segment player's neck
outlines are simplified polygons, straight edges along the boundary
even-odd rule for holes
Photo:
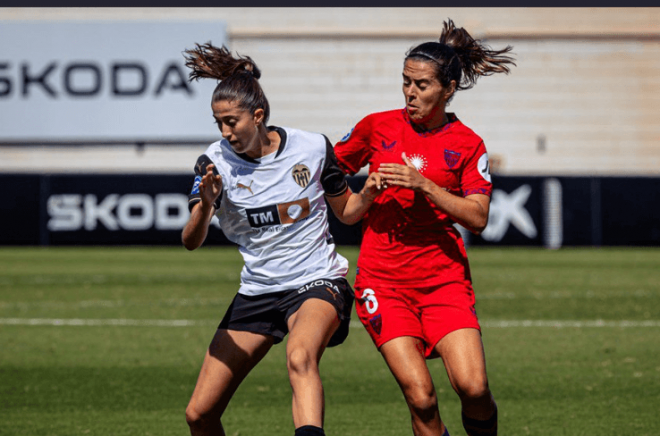
[[[268,130],[264,127],[264,131],[260,131],[257,141],[258,145],[252,150],[246,153],[251,159],[259,159],[275,152],[279,149],[281,139],[279,134],[274,130]]]
[[[423,119],[416,122],[412,122],[414,129],[419,132],[425,132],[437,129],[442,127],[447,124],[449,120],[448,116],[444,110],[442,110],[429,117],[428,119]]]

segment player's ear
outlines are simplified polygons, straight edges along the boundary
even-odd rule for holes
[[[253,115],[253,119],[256,127],[257,126],[258,126],[263,122],[265,113],[263,109],[259,108],[260,109],[256,109]]]
[[[449,85],[446,89],[446,99],[447,101],[452,97],[456,90],[456,86],[457,84],[455,80],[451,80]]]

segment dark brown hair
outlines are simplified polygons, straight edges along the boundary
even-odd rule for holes
[[[436,76],[444,88],[450,85],[451,80],[455,80],[457,90],[463,90],[472,88],[480,76],[487,76],[497,73],[510,73],[509,65],[516,65],[513,57],[507,55],[512,49],[511,45],[501,50],[493,50],[479,40],[475,40],[464,28],[457,28],[450,18],[444,24],[442,33],[438,42],[429,42],[423,43],[409,50],[406,54],[405,60],[414,59],[433,63],[436,68]]]
[[[212,102],[228,100],[238,102],[241,108],[253,114],[258,109],[264,109],[264,126],[268,122],[270,111],[269,103],[258,81],[261,76],[261,72],[250,56],[232,56],[229,50],[224,46],[220,48],[214,46],[209,42],[205,44],[195,44],[195,49],[184,50],[185,65],[192,70],[189,74],[189,81],[210,78],[220,81],[212,94]]]

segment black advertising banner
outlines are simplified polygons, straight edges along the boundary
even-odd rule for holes
[[[467,243],[471,245],[504,245],[531,246],[543,244],[543,183],[544,179],[527,177],[494,177],[493,183],[496,187],[493,192],[489,217],[489,225],[480,237],[461,231]],[[358,245],[360,240],[359,234],[360,225],[348,226],[343,225],[331,214],[330,226],[333,234],[338,244]],[[359,191],[367,177],[353,177],[349,183],[355,192]]]
[[[54,175],[48,176],[0,175],[0,195],[3,214],[0,222],[5,230],[0,238],[0,244],[9,245],[181,245],[181,231],[189,217],[188,196],[194,179],[192,175]],[[208,236],[209,243],[228,244],[215,219]]]
[[[467,245],[482,246],[543,246],[549,248],[558,248],[565,246],[660,246],[660,178],[648,177],[586,177],[492,176],[494,188],[491,200],[488,227],[478,237],[461,228]],[[331,229],[341,234],[341,238],[351,244],[359,244],[359,236],[354,235],[358,226],[344,226],[333,218],[331,222]],[[354,177],[351,186],[355,191],[360,190],[367,177]]]
[[[82,239],[89,244],[157,244],[162,243],[173,244],[180,240],[180,232],[187,220],[187,199],[184,194],[186,184],[190,182],[190,177],[181,177],[150,175],[132,176],[110,175],[94,175],[92,176],[64,176],[50,177],[49,189],[43,205],[47,211],[47,222],[43,223],[48,236],[48,244],[55,245],[79,244]]]
[[[594,187],[598,184],[600,179],[583,177],[572,177],[570,178],[559,178],[562,189],[562,213],[563,235],[564,245],[570,245],[585,246],[592,245],[597,246],[602,245],[602,240],[600,237],[599,222],[594,223],[594,217],[599,216],[596,196],[594,196]],[[571,243],[566,244],[567,240]]]
[[[181,231],[189,217],[187,196],[192,187],[194,175],[116,175],[52,175],[0,174],[0,245],[181,245]],[[563,246],[589,246],[660,245],[660,178],[603,177],[516,177],[493,176],[494,189],[491,201],[489,224],[479,237],[461,229],[468,246],[543,246],[549,248],[559,248]],[[360,243],[361,223],[351,226],[342,225],[330,212],[330,229],[337,245],[356,245]],[[231,244],[220,230],[218,220],[214,217],[206,245]],[[350,187],[356,192],[360,190],[366,178],[362,176],[348,178]]]
[[[600,216],[593,219],[599,222],[602,241],[602,245],[634,245],[649,246],[660,245],[660,178],[635,178],[618,177],[614,178],[602,178],[595,181],[600,184],[593,190],[599,194]]]
[[[40,205],[40,188],[44,177],[36,175],[0,175],[0,244],[7,245],[40,245],[39,232],[42,209]]]
[[[493,183],[494,187],[491,200],[488,226],[480,236],[468,236],[470,245],[498,245],[502,244],[522,246],[543,245],[543,197],[544,193],[543,182],[542,178],[516,177],[501,177],[493,176]]]

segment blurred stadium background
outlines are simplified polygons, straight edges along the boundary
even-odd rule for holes
[[[333,142],[342,138],[365,114],[403,106],[400,76],[405,51],[417,43],[438,38],[443,20],[449,18],[495,47],[513,45],[518,64],[509,76],[482,77],[475,88],[458,94],[449,108],[486,140],[495,186],[488,230],[480,237],[466,235],[491,384],[500,408],[500,433],[509,436],[660,435],[660,368],[657,357],[660,340],[660,89],[660,8],[0,8],[0,436],[187,435],[184,413],[212,332],[236,292],[242,258],[215,227],[205,248],[189,253],[180,245],[180,231],[188,217],[187,197],[197,156],[219,136],[208,109],[213,82],[187,83],[182,51],[197,42],[212,42],[253,58],[262,70],[262,83],[272,107],[271,123],[325,133]],[[394,436],[410,434],[408,411],[397,386],[363,328],[354,320],[346,344],[326,351],[321,366],[326,392],[326,430],[329,435]],[[290,392],[284,362],[284,347],[275,347],[240,387],[223,418],[228,436],[291,435]],[[430,361],[443,417],[453,435],[463,435],[459,405],[439,359]],[[332,230],[351,266],[349,281],[354,281],[360,226],[342,226],[332,219]],[[359,187],[365,175],[357,175],[349,183]]]
[[[251,56],[263,70],[262,83],[272,106],[271,123],[325,133],[335,143],[366,114],[403,106],[399,79],[405,51],[417,43],[438,38],[442,22],[448,17],[494,47],[513,45],[518,65],[509,76],[482,78],[475,88],[458,94],[449,108],[486,140],[496,185],[489,227],[482,237],[465,237],[470,245],[595,246],[660,244],[660,122],[660,10],[653,8],[178,8],[4,8],[0,10],[0,39],[5,42],[0,49],[0,186],[3,229],[0,245],[122,244],[179,244],[179,232],[188,217],[184,201],[192,180],[192,166],[207,144],[219,138],[208,107],[213,85],[210,81],[188,84],[181,51],[199,41],[227,45],[232,51]],[[356,244],[359,232],[332,222],[341,244]],[[212,238],[215,243],[225,243],[220,233]]]

